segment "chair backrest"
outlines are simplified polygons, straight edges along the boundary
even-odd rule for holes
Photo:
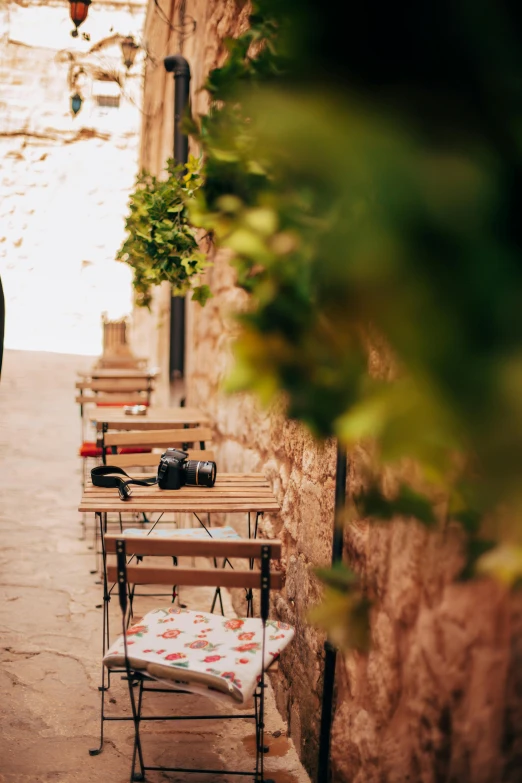
[[[154,389],[154,383],[152,378],[142,378],[125,378],[103,379],[86,379],[76,382],[76,388],[83,391],[87,391],[109,393],[134,392],[148,392]]]
[[[147,366],[148,360],[147,358],[139,358],[133,357],[127,346],[127,353],[124,355],[103,355],[99,357],[95,364],[95,369],[109,370],[110,369],[143,369]]]
[[[127,584],[152,584],[171,585],[174,578],[177,585],[202,586],[261,589],[261,616],[265,621],[268,616],[269,589],[282,589],[282,573],[270,570],[270,561],[281,559],[281,542],[277,540],[232,539],[228,540],[207,539],[128,536],[113,534],[105,534],[104,539],[106,555],[117,554],[116,563],[108,562],[107,575],[110,582],[118,582],[120,589],[120,604],[123,598],[121,587]],[[171,562],[167,567],[154,567],[127,564],[126,556],[137,555],[164,557],[199,557],[223,559],[237,558],[250,562],[260,559],[260,569],[239,569],[215,568],[213,562],[203,568],[188,568],[176,566],[174,570]]]
[[[190,428],[174,428],[161,430],[109,431],[103,435],[104,448],[121,447],[143,447],[158,448],[181,447],[185,444],[189,445],[199,444],[201,449],[205,450],[206,442],[212,440],[212,432],[210,428],[202,427],[194,427]]]
[[[119,320],[109,320],[104,312],[102,316],[103,336],[103,353],[104,355],[116,352],[123,346],[128,346],[127,335],[127,327],[128,323],[126,317]]]
[[[75,401],[81,405],[101,405],[109,407],[121,407],[127,405],[135,405],[148,403],[148,397],[142,393],[132,393],[118,392],[120,393],[106,394],[101,393],[96,395],[90,394],[81,394],[75,397]]]
[[[157,470],[160,460],[160,453],[156,452],[150,452],[146,453],[140,452],[129,454],[106,454],[105,463],[108,466],[116,466],[124,468],[134,467],[145,468],[149,467],[154,469],[153,473]],[[215,454],[213,450],[189,449],[185,450],[188,452],[188,459],[195,460],[215,461]]]

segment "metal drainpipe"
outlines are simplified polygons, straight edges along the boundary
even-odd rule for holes
[[[333,712],[333,700],[336,660],[336,647],[327,639],[325,643],[325,659],[323,693],[319,749],[317,783],[328,783],[330,776],[330,757],[331,731]],[[335,511],[332,550],[332,566],[342,561],[343,549],[343,526],[341,522],[342,513],[345,507],[346,498],[347,457],[346,451],[337,443],[337,457],[335,495]]]
[[[190,67],[187,60],[181,55],[174,55],[164,58],[164,66],[167,72],[173,73],[175,85],[174,94],[174,134],[173,157],[177,163],[186,164],[188,157],[188,136],[183,133],[181,126],[182,120],[189,103],[190,89]],[[183,377],[185,366],[185,297],[171,297],[170,338],[170,353],[169,368],[171,380],[175,375]]]
[[[175,83],[174,106],[174,158],[176,162],[184,164],[188,161],[188,136],[182,132],[181,125],[182,119],[189,102],[190,80],[190,67],[188,61],[181,55],[173,55],[164,58],[164,66],[167,72],[173,73]]]

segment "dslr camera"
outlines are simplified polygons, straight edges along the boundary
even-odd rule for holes
[[[158,471],[157,483],[161,489],[174,490],[180,489],[183,485],[213,487],[216,479],[216,462],[210,461],[188,460],[188,453],[174,448],[168,448],[161,456]]]

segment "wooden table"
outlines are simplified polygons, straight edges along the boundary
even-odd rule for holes
[[[151,408],[143,415],[131,415],[125,414],[121,407],[106,408],[99,408],[89,417],[95,425],[97,430],[106,431],[110,429],[123,430],[144,430],[165,429],[187,425],[195,425],[199,424],[206,425],[210,424],[210,417],[197,408],[193,407]]]
[[[225,512],[229,513],[248,512],[259,514],[266,512],[280,512],[280,507],[267,481],[262,474],[226,473],[218,474],[214,488],[186,486],[178,490],[162,490],[156,485],[149,487],[131,486],[132,492],[131,498],[124,502],[119,499],[118,491],[114,488],[94,487],[90,480],[86,485],[79,508],[80,512],[103,514],[117,512],[177,512],[202,513]],[[147,478],[146,474],[138,474],[136,478]]]

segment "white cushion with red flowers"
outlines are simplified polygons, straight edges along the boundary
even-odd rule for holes
[[[256,618],[228,619],[218,615],[171,607],[151,611],[127,631],[127,641],[129,661],[132,669],[144,671],[153,678],[172,680],[183,684],[183,688],[201,693],[201,686],[217,690],[242,704],[248,701],[255,691],[262,669],[262,621]],[[268,668],[294,636],[294,629],[283,622],[268,620],[266,630],[264,669]],[[109,668],[120,668],[125,665],[123,636],[110,647],[104,658],[104,664]]]

